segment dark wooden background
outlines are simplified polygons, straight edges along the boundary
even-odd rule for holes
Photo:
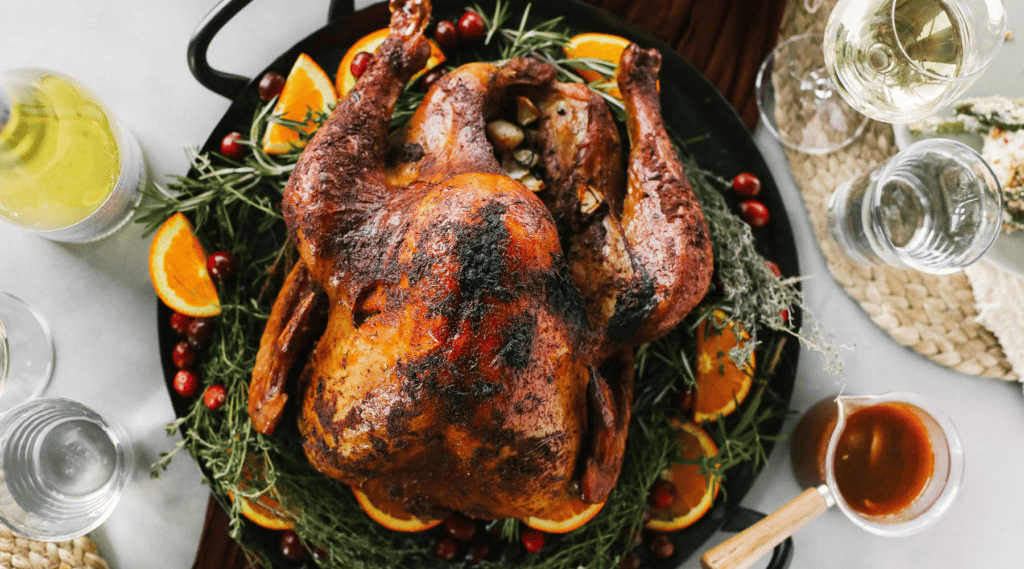
[[[628,20],[672,46],[689,62],[702,72],[733,106],[749,129],[753,130],[759,121],[754,90],[755,77],[762,60],[774,47],[787,0],[583,0]],[[206,520],[193,569],[239,569],[247,567],[245,557],[227,534],[227,516],[212,497],[206,512]]]

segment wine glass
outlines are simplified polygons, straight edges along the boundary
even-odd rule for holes
[[[867,117],[858,112],[837,95],[826,68],[821,35],[800,34],[781,42],[763,62],[755,81],[756,98],[762,122],[775,137],[788,147],[809,154],[824,154],[846,146],[862,133],[867,123]]]
[[[49,327],[39,314],[22,300],[7,293],[0,292],[0,414],[5,413],[17,405],[40,395],[49,383],[54,366],[54,347]]]
[[[871,118],[888,123],[909,123],[927,118],[958,98],[978,79],[997,53],[1005,37],[1006,15],[1002,0],[840,0],[831,13],[823,37],[825,64],[836,90],[850,105]]]

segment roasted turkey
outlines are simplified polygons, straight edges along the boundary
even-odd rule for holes
[[[430,49],[423,33],[430,17],[429,0],[392,0],[390,33],[363,74],[307,146],[289,180],[283,198],[284,219],[300,255],[273,306],[261,343],[250,387],[249,410],[256,430],[270,435],[284,412],[291,375],[301,390],[298,423],[308,461],[325,474],[422,517],[438,518],[454,510],[476,518],[543,516],[569,501],[603,502],[614,485],[622,464],[633,391],[632,347],[658,338],[678,323],[704,296],[712,273],[711,243],[702,213],[662,122],[656,83],[660,54],[631,45],[622,56],[618,80],[625,104],[630,150],[624,161],[618,131],[606,103],[585,85],[557,82],[554,67],[534,59],[515,59],[501,66],[475,62],[453,70],[434,84],[399,138],[389,141],[389,122],[401,90],[426,61]],[[546,188],[536,193],[506,174],[484,126],[524,96],[539,110],[535,138]]]

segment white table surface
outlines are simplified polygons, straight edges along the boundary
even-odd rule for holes
[[[113,568],[190,568],[194,558],[209,493],[191,457],[179,455],[158,479],[149,479],[149,465],[175,444],[163,429],[174,417],[160,369],[156,328],[156,300],[145,268],[148,242],[134,225],[105,240],[89,245],[56,244],[0,223],[0,289],[21,297],[40,311],[52,326],[58,357],[49,394],[76,398],[124,424],[133,435],[137,458],[136,471],[118,509],[93,536]],[[962,437],[967,463],[961,496],[944,518],[923,534],[897,539],[876,537],[856,528],[837,511],[826,512],[797,535],[793,568],[1014,568],[1024,566],[1024,404],[1020,385],[963,375],[941,367],[899,345],[882,333],[830,277],[779,146],[762,131],[755,136],[777,179],[796,233],[807,301],[816,317],[833,331],[845,350],[846,371],[842,379],[827,375],[815,354],[803,353],[791,407],[799,411],[837,390],[837,381],[846,381],[848,392],[863,394],[895,390],[912,390],[934,401],[952,417]],[[91,86],[138,137],[157,181],[187,171],[184,148],[202,143],[228,106],[227,100],[206,90],[193,79],[186,64],[186,46],[194,27],[214,4],[214,0],[176,0],[171,2],[46,0],[19,2],[5,0],[0,67],[44,66],[69,73]],[[210,61],[216,68],[251,76],[299,39],[323,25],[328,0],[257,0],[228,25],[210,47]],[[800,492],[788,467],[788,443],[780,443],[743,505],[764,511],[772,511]],[[682,566],[698,567],[696,556]]]

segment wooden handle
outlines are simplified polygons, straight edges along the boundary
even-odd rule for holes
[[[701,558],[702,568],[707,569],[745,569],[803,526],[829,508],[831,500],[826,498],[827,489],[809,488],[773,513],[705,553]]]

